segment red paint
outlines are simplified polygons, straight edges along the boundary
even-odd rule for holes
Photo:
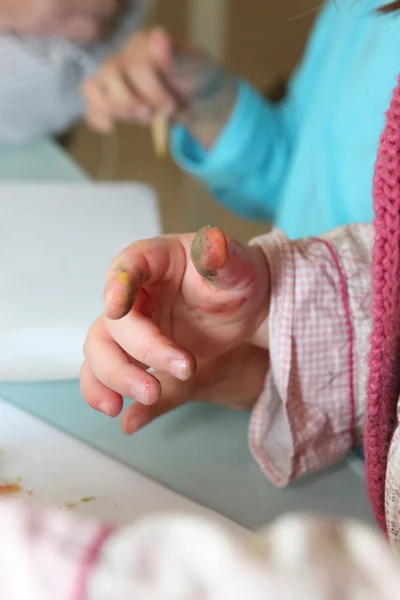
[[[203,227],[195,236],[192,246],[191,254],[193,262],[199,272],[209,276],[213,276],[226,265],[228,254],[228,246],[226,237],[220,228],[212,227]]]

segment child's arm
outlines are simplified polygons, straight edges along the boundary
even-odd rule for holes
[[[96,70],[106,56],[115,51],[123,44],[132,29],[139,26],[142,16],[145,0],[137,0],[127,11],[114,34],[105,41],[88,45],[77,45],[62,39],[45,39],[4,33],[0,34],[0,144],[19,143],[63,132],[83,115],[84,107],[80,89],[82,81]]]
[[[135,121],[142,124],[150,124],[155,114],[162,112],[172,124],[171,149],[174,158],[181,168],[202,180],[216,198],[233,210],[249,218],[268,219],[273,214],[290,155],[293,136],[291,115],[280,107],[273,107],[248,84],[229,73],[199,50],[191,47],[177,48],[174,41],[162,30],[141,31],[132,37],[124,50],[107,61],[97,75],[84,83],[83,91],[87,104],[87,121],[95,129],[104,133],[111,131],[116,121]]]
[[[265,387],[254,408],[250,428],[250,447],[262,470],[277,485],[282,486],[294,478],[337,462],[361,440],[366,396],[367,362],[371,324],[371,253],[373,234],[372,226],[353,225],[338,229],[320,238],[289,242],[283,234],[276,232],[256,240],[263,248],[269,264],[271,280],[271,301],[269,311],[269,333],[270,369],[266,379]]]
[[[200,179],[210,190],[215,198],[232,210],[248,218],[271,219],[276,211],[298,134],[307,115],[309,89],[316,85],[316,80],[329,38],[324,28],[325,39],[320,35],[321,26],[312,37],[303,65],[291,82],[287,98],[279,105],[273,105],[265,99],[247,82],[235,77],[198,50],[190,48],[178,53],[178,66],[174,57],[174,41],[164,32],[159,30],[145,31],[133,36],[123,51],[105,63],[97,75],[84,84],[84,93],[87,103],[87,118],[92,127],[103,132],[111,131],[115,121],[135,121],[149,125],[155,111],[163,111],[166,117],[177,122],[172,130],[171,147],[174,158],[183,169]]]

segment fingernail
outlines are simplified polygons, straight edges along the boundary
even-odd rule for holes
[[[169,364],[168,368],[168,372],[173,376],[185,382],[189,377],[189,365],[185,360],[181,359],[173,359]]]
[[[136,401],[146,405],[150,405],[150,384],[146,383],[142,384],[142,385],[135,383],[130,386],[130,397]]]
[[[99,411],[108,416],[113,416],[111,407],[110,407],[109,403],[105,402],[101,402],[99,405]]]

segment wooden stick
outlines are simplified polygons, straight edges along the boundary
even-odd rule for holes
[[[162,111],[157,111],[154,116],[152,122],[151,126],[153,145],[156,156],[161,159],[165,158],[167,154],[168,148],[168,142],[169,132],[168,121]]]
[[[154,116],[151,125],[151,132],[154,151],[156,156],[161,159],[166,157],[168,150],[169,126],[168,121],[162,111],[157,111]],[[156,0],[148,0],[146,15],[146,23],[147,27],[154,27],[157,21],[157,11]]]

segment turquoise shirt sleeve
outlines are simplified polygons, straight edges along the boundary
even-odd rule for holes
[[[198,178],[208,187],[215,198],[231,210],[245,217],[262,220],[271,218],[279,192],[290,149],[289,129],[284,122],[285,114],[279,107],[272,106],[265,100],[247,83],[240,82],[237,102],[230,119],[212,149],[207,153],[183,126],[177,126],[173,129],[171,142],[173,155],[177,163],[187,172]]]
[[[196,141],[183,126],[174,126],[171,137],[171,149],[174,159],[181,168],[199,179],[207,186],[214,198],[229,209],[247,218],[259,220],[274,220],[279,207],[280,198],[285,184],[287,170],[301,130],[303,118],[308,106],[309,90],[316,86],[316,78],[320,70],[321,57],[329,40],[326,31],[329,25],[330,14],[323,10],[311,36],[303,62],[291,81],[286,99],[278,105],[271,104],[246,82],[239,82],[238,98],[230,119],[211,150],[207,151]]]

